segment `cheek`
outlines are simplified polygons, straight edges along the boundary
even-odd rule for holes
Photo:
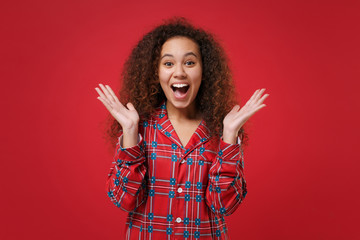
[[[200,68],[200,70],[198,69],[196,70],[194,70],[191,74],[192,79],[194,80],[195,84],[200,85],[202,78],[202,72]]]
[[[169,71],[170,70],[163,69],[159,69],[158,75],[159,77],[159,81],[161,82],[165,82],[169,81],[171,74]]]

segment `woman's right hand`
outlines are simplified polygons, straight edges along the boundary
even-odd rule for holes
[[[127,103],[125,107],[118,99],[111,88],[107,85],[99,84],[101,90],[96,87],[95,89],[98,93],[100,97],[97,97],[105,106],[114,118],[118,121],[122,128],[124,133],[137,134],[138,129],[139,117],[138,113],[134,107],[132,103]]]

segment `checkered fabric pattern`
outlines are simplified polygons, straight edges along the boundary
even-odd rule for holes
[[[183,147],[167,115],[166,102],[163,102],[152,117],[139,125],[139,141],[136,146],[129,148],[121,148],[122,134],[119,136],[114,158],[106,184],[106,190],[112,202],[118,207],[128,212],[125,239],[228,239],[227,228],[224,217],[233,213],[244,199],[247,192],[246,183],[243,170],[244,166],[243,155],[240,138],[236,144],[229,144],[220,139],[210,136],[210,132],[204,121],[201,122],[186,146]]]

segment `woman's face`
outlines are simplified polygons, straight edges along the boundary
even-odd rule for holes
[[[163,44],[160,56],[159,67],[159,80],[162,88],[165,94],[169,104],[171,104],[176,108],[186,108],[195,103],[194,100],[198,92],[202,78],[202,65],[199,47],[194,41],[186,37],[178,36],[180,37],[174,37],[169,39]]]

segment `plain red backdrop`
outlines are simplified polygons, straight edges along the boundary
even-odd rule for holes
[[[247,125],[250,136],[249,146],[245,150],[245,172],[248,184],[248,195],[237,211],[227,219],[231,239],[257,240],[266,239],[359,239],[359,125],[359,108],[360,52],[359,5],[358,1],[196,1],[27,1],[2,1],[0,9],[1,39],[1,130],[1,210],[0,239],[122,239],[126,215],[109,201],[105,191],[105,183],[114,152],[104,141],[104,128],[107,111],[98,99],[95,89],[98,83],[108,84],[118,92],[120,85],[119,77],[122,66],[131,49],[143,34],[166,18],[176,15],[186,17],[196,25],[214,33],[220,40],[230,59],[240,103],[244,103],[256,89],[265,87],[270,95],[266,101],[267,106],[254,115]]]

